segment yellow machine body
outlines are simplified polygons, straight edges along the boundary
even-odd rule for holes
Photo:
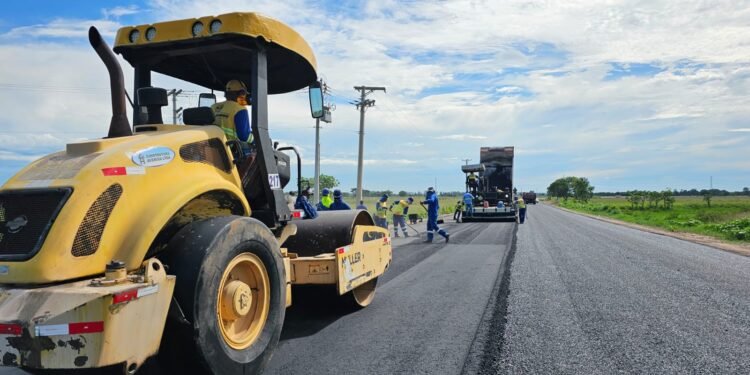
[[[27,252],[0,257],[0,358],[5,358],[1,365],[43,369],[78,369],[123,364],[128,371],[135,371],[149,357],[157,353],[177,281],[156,258],[173,234],[192,221],[227,215],[251,216],[252,212],[224,132],[217,126],[153,124],[136,126],[134,134],[68,144],[66,150],[43,157],[24,168],[0,188],[2,195],[36,194],[40,198],[53,191],[58,209],[46,217],[49,223],[30,240]],[[117,34],[115,51],[135,60],[167,46],[210,47],[214,41],[224,47],[235,45],[241,55],[258,38],[270,43],[269,62],[269,76],[268,93],[295,91],[316,78],[314,54],[304,40],[285,24],[251,13],[233,13],[224,15],[122,28]],[[387,230],[369,225],[354,225],[352,243],[340,248],[316,249],[317,256],[299,257],[283,248],[284,241],[295,233],[293,222],[275,230],[285,270],[282,281],[290,291],[292,284],[314,283],[335,285],[342,295],[381,275],[391,262],[391,246]],[[20,235],[38,224],[33,213],[39,200],[27,200],[29,214],[13,214],[0,203],[0,223]],[[200,75],[175,61],[153,70],[214,89],[222,89],[208,74]],[[119,276],[106,272],[108,265],[120,262]],[[195,35],[190,34],[198,20],[206,26]],[[221,27],[211,32],[211,24],[221,20]],[[138,31],[141,39],[129,40],[134,30]],[[0,243],[11,238],[0,233]],[[287,293],[287,306],[291,304],[291,293]]]

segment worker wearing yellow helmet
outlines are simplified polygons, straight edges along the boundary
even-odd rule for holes
[[[250,125],[249,113],[246,106],[249,105],[248,98],[248,91],[244,83],[238,80],[231,80],[226,84],[225,91],[225,95],[226,101],[217,103],[211,107],[214,113],[215,119],[214,124],[222,128],[228,140],[239,140],[243,142],[243,149],[250,150],[249,146],[253,141],[253,136]],[[249,145],[246,148],[245,144]]]

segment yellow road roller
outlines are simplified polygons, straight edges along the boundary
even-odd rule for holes
[[[151,357],[171,374],[175,367],[208,374],[244,374],[261,372],[277,346],[287,308],[292,304],[292,285],[318,284],[342,296],[337,300],[359,309],[371,303],[379,277],[388,267],[393,255],[387,230],[374,226],[371,217],[364,211],[329,212],[312,219],[288,207],[283,189],[292,178],[292,147],[278,148],[268,135],[268,95],[308,89],[313,117],[323,116],[321,87],[317,84],[316,61],[311,48],[299,34],[282,22],[253,13],[227,14],[120,28],[112,50],[92,26],[88,40],[109,71],[113,111],[107,137],[65,145],[66,149],[34,161],[0,187],[0,357],[3,366],[42,369],[112,368],[134,374]],[[244,145],[216,124],[215,114],[207,103],[184,110],[183,124],[163,124],[161,110],[167,103],[167,91],[150,84],[154,72],[207,88],[200,100],[215,101],[213,90],[222,91],[230,80],[245,81],[251,105],[248,110],[254,142]],[[133,94],[128,96],[116,52],[135,68]],[[132,105],[132,127],[125,111]]]

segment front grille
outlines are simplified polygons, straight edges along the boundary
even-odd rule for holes
[[[78,229],[71,251],[72,255],[77,257],[90,255],[95,253],[99,247],[101,236],[110,215],[115,205],[119,199],[123,191],[121,185],[117,184],[113,184],[103,192],[91,206],[87,212],[85,217]]]
[[[12,190],[0,192],[0,260],[13,261],[21,261],[29,259],[35,255],[42,246],[51,226],[56,219],[60,211],[72,192],[72,188],[51,188],[49,189],[36,189]]]
[[[212,138],[208,140],[196,142],[184,145],[180,149],[180,157],[186,162],[198,162],[211,165],[228,173],[231,171],[231,165],[225,148],[221,140],[217,138]]]

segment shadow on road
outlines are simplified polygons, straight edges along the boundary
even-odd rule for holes
[[[305,285],[292,287],[292,306],[286,310],[286,315],[280,341],[313,335],[340,318],[355,311],[355,309],[348,305],[345,296],[339,296],[333,286],[314,286]]]

